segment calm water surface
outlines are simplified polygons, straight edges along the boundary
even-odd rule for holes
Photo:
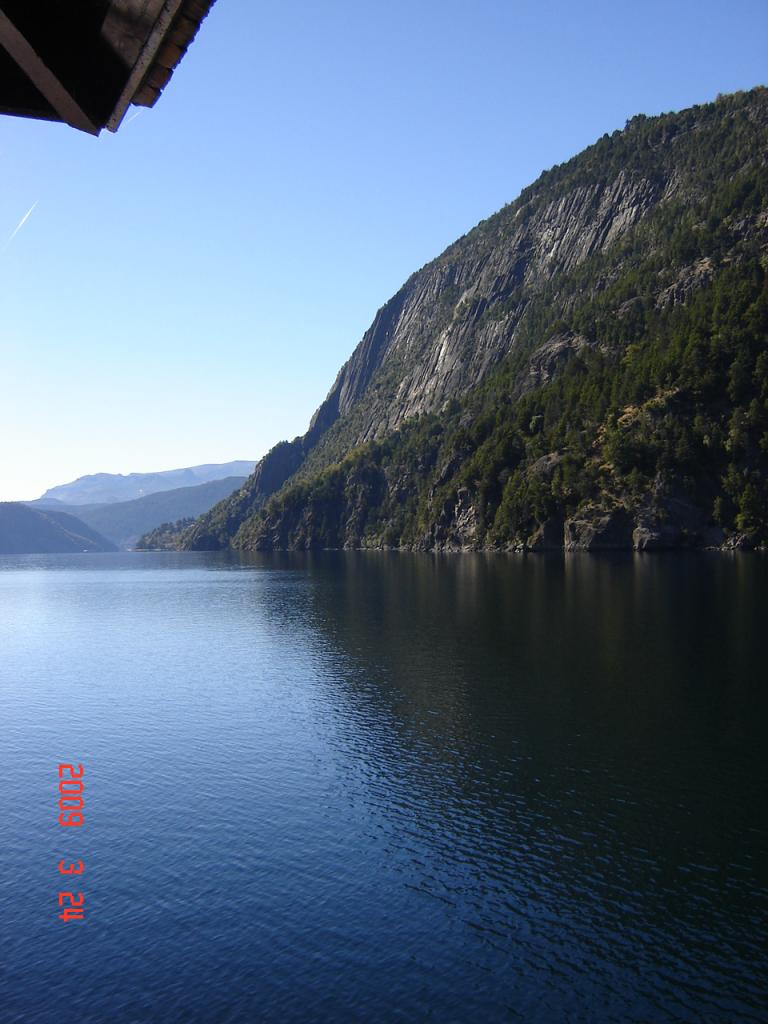
[[[505,557],[332,553],[313,556],[113,555],[3,557],[0,561],[0,724],[5,765],[1,822],[0,1019],[7,1024],[79,1024],[272,1022],[673,1022],[741,1024],[766,1021],[768,828],[767,771],[768,559],[760,556]],[[57,825],[57,763],[85,764],[86,824],[81,830]],[[58,921],[57,892],[68,887],[86,893],[85,923]],[[61,858],[84,860],[82,880],[63,885],[56,866]]]

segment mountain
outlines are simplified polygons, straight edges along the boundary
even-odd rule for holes
[[[194,486],[158,492],[131,501],[77,506],[77,518],[123,550],[134,547],[141,535],[167,522],[197,517],[242,486],[246,476],[233,476]],[[58,502],[51,508],[64,509],[69,507]]]
[[[128,501],[159,492],[194,486],[235,476],[246,476],[253,471],[256,463],[252,461],[235,461],[222,464],[209,464],[154,473],[108,474],[102,473],[85,476],[69,483],[48,489],[37,502],[50,506],[52,500],[66,505],[87,505]]]
[[[0,554],[38,553],[102,552],[116,550],[113,544],[72,515],[60,511],[31,508],[24,503],[0,503]]]
[[[511,204],[480,224],[410,278],[379,311],[302,437],[276,446],[262,459],[243,488],[177,534],[176,544],[185,549],[233,548],[400,547],[429,550],[566,548],[570,549],[747,546],[768,540],[768,89],[759,88],[658,118],[639,115],[577,156],[543,174]]]

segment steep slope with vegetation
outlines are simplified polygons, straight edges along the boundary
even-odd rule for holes
[[[760,88],[659,118],[638,117],[565,164],[548,171],[513,203],[469,233],[411,278],[380,312],[314,417],[306,435],[270,451],[241,490],[178,535],[182,548],[283,548],[385,546],[424,548],[658,547],[752,544],[768,538],[768,292],[768,90]]]

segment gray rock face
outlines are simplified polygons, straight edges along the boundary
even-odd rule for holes
[[[754,539],[747,534],[742,533],[731,536],[724,546],[727,550],[740,551],[749,551],[754,549],[756,545]]]
[[[533,552],[563,549],[565,543],[564,520],[560,517],[554,517],[545,521],[532,535],[527,542],[527,548]]]
[[[654,527],[645,525],[636,527],[632,534],[632,543],[635,550],[640,551],[650,551],[671,550],[680,546],[681,532],[677,526],[670,524],[661,524]]]
[[[564,549],[569,551],[631,550],[633,546],[633,523],[625,509],[617,509],[609,512],[596,510],[592,513],[586,513],[580,517],[569,519],[565,522],[564,539]]]
[[[530,359],[527,374],[521,378],[514,396],[519,397],[531,390],[547,383],[575,356],[589,346],[588,340],[580,334],[559,334],[549,339],[534,352]]]
[[[684,302],[693,291],[703,286],[712,278],[714,271],[714,265],[710,256],[698,260],[693,264],[684,268],[673,283],[659,293],[656,304],[658,309],[664,309],[670,306]]]
[[[682,494],[657,485],[654,493],[636,512],[632,537],[634,550],[645,552],[720,546],[724,539],[723,530],[711,525],[701,508],[695,506]]]
[[[425,537],[421,546],[426,550],[453,551],[473,550],[477,547],[479,520],[478,511],[467,488],[461,486],[452,498],[447,501],[437,519],[432,533]]]
[[[505,210],[493,233],[485,237],[480,228],[412,277],[382,309],[348,362],[343,366],[329,394],[313,418],[309,432],[313,435],[352,410],[366,393],[366,412],[354,443],[384,436],[412,416],[437,409],[447,400],[478,384],[515,344],[515,331],[526,304],[522,301],[498,319],[484,319],[485,311],[519,292],[537,292],[562,271],[570,271],[592,255],[607,248],[651,210],[663,195],[664,187],[633,176],[623,169],[608,185],[583,185],[550,202],[536,203],[536,195]],[[586,344],[585,338],[560,336],[551,340],[549,348],[531,368],[532,385],[547,379],[557,365]],[[375,378],[382,384],[376,396],[367,392]],[[455,259],[460,244],[464,252]]]

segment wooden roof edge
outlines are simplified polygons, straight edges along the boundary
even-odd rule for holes
[[[93,135],[98,135],[99,127],[83,109],[69,90],[51,70],[37,52],[35,48],[4,12],[0,9],[0,44],[37,90],[44,102],[48,103],[52,111],[58,118],[74,127]]]
[[[158,99],[197,33],[202,22],[217,0],[165,0],[151,33],[141,50],[123,90],[106,125],[111,132],[117,131],[130,105],[153,106]]]

